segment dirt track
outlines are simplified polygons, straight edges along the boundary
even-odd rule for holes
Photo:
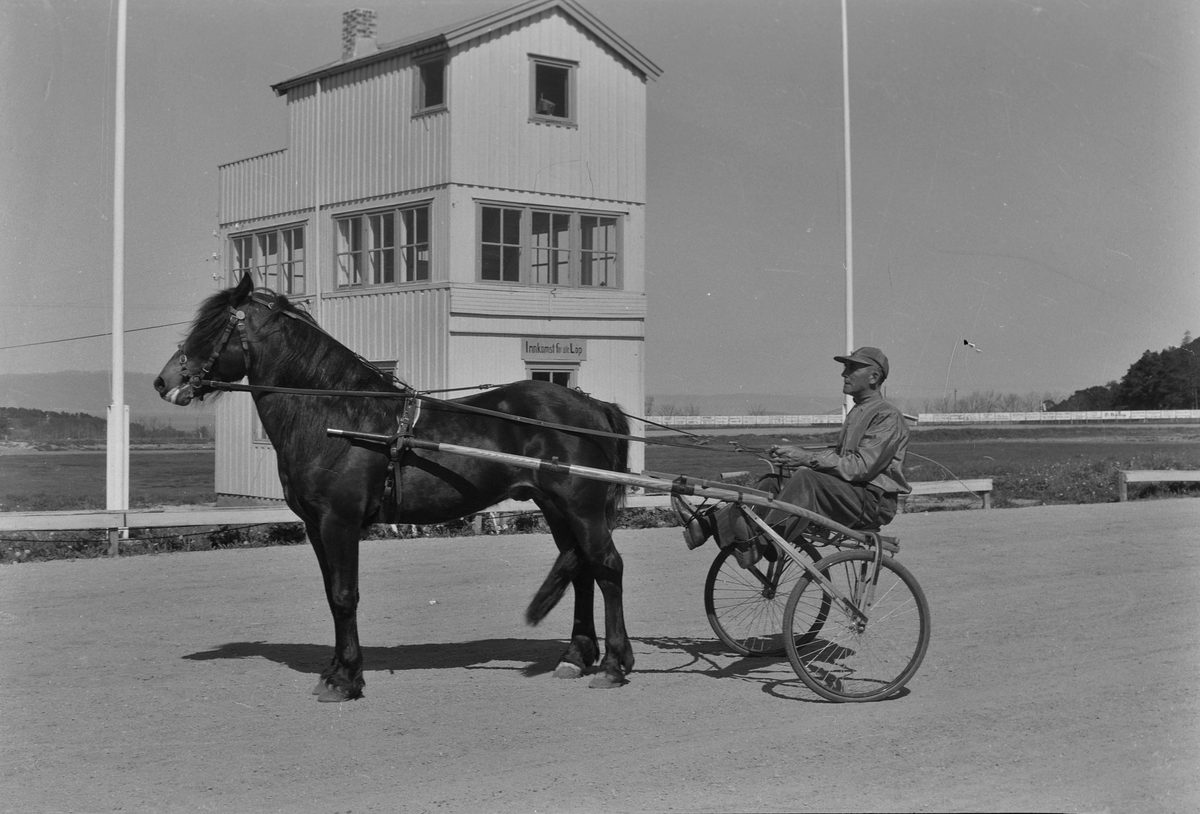
[[[1195,811],[1200,804],[1200,500],[905,515],[891,526],[902,538],[901,558],[923,583],[934,613],[933,640],[925,663],[902,696],[876,704],[838,705],[823,702],[801,686],[785,660],[742,660],[722,653],[704,619],[700,587],[713,550],[685,551],[676,529],[617,532],[627,572],[627,613],[638,663],[630,685],[607,692],[549,676],[569,625],[569,599],[539,628],[524,627],[521,612],[552,561],[553,545],[545,535],[366,543],[360,626],[366,649],[367,698],[345,705],[319,705],[309,694],[333,636],[314,558],[306,546],[0,567],[1,810],[17,812],[770,811],[820,810]]]

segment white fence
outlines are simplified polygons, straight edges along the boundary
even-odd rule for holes
[[[1116,411],[1030,412],[948,413],[922,413],[917,417],[919,425],[1008,424],[1051,424],[1103,422],[1200,421],[1200,410],[1121,410]],[[650,421],[670,427],[689,428],[783,427],[838,426],[843,422],[840,414],[822,415],[698,416],[649,416]]]

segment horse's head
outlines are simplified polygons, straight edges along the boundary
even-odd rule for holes
[[[238,285],[211,296],[200,308],[186,336],[154,382],[154,387],[164,400],[177,405],[188,405],[193,399],[201,400],[213,390],[202,381],[235,382],[248,375],[250,362],[248,346],[247,323],[253,320],[257,310],[264,309],[273,298],[255,297],[253,282],[249,275],[245,275]]]

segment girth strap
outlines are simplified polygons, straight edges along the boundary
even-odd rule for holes
[[[404,407],[399,420],[397,432],[388,447],[389,459],[385,476],[381,507],[382,518],[384,522],[394,522],[400,515],[402,496],[402,476],[401,459],[405,450],[409,448],[408,439],[413,437],[416,423],[420,412],[420,400],[410,391],[405,391],[409,397],[405,399]]]

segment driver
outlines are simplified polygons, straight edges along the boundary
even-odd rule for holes
[[[848,356],[834,356],[835,361],[842,363],[843,393],[850,396],[855,404],[846,416],[835,446],[816,450],[797,445],[773,445],[769,451],[770,460],[784,471],[795,470],[786,480],[770,473],[758,484],[782,501],[796,505],[852,528],[876,528],[890,522],[895,515],[899,497],[912,491],[902,472],[909,434],[903,413],[883,398],[880,389],[890,370],[886,355],[876,347],[861,347]],[[758,560],[771,544],[752,542],[756,536],[736,504],[722,503],[714,508],[698,510],[681,495],[672,495],[672,504],[684,528],[684,538],[690,550],[699,547],[715,532],[722,547],[733,543],[739,564],[746,568]],[[779,509],[769,510],[754,509],[786,539],[794,539],[811,521]]]

